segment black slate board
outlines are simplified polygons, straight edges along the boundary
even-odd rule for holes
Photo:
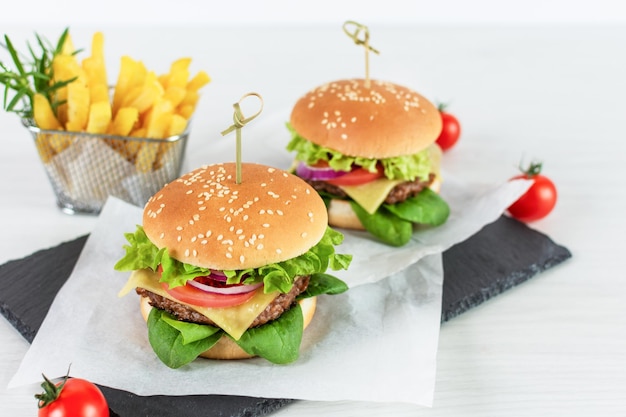
[[[509,217],[501,216],[497,221],[486,226],[479,232],[467,240],[452,247],[443,253],[444,277],[442,307],[442,323],[519,284],[571,257],[570,250],[553,242],[550,238]],[[55,247],[39,251],[25,258],[8,262],[0,267],[0,312],[28,341],[32,342],[56,294],[69,276],[88,237],[84,236]],[[142,396],[101,386],[112,412],[112,416],[129,417],[141,416],[170,417],[178,416],[195,417],[230,416],[264,416],[292,402],[290,399],[272,399],[218,395],[196,396]]]

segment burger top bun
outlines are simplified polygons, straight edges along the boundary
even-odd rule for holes
[[[364,79],[347,79],[328,83],[311,90],[297,101],[290,116],[290,124],[302,137],[314,143],[340,152],[346,155],[377,159],[414,154],[426,148],[436,140],[442,128],[442,123],[439,111],[430,101],[411,89],[389,82],[370,80],[370,87],[366,87]]]
[[[221,337],[217,343],[211,348],[201,354],[202,357],[210,359],[220,359],[224,360],[237,359],[243,359],[250,358],[254,356],[249,354],[242,349],[229,337]],[[299,301],[303,316],[303,328],[306,329],[312,320],[316,310],[316,297],[310,297]],[[150,311],[152,308],[147,297],[140,297],[140,309],[143,319],[147,322]]]
[[[259,267],[272,263],[280,262],[303,254],[320,241],[327,227],[327,211],[322,200],[312,187],[299,178],[285,171],[259,164],[242,163],[242,180],[240,184],[236,184],[236,166],[234,162],[204,166],[188,173],[168,184],[148,200],[143,213],[143,226],[148,239],[159,248],[167,248],[169,255],[182,262],[206,268],[222,270],[233,270]]]

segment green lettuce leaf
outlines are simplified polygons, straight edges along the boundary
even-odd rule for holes
[[[148,335],[149,341],[158,358],[166,365],[171,368],[178,368],[193,361],[203,352],[213,346],[222,337],[230,337],[220,328],[213,326],[179,321],[167,312],[154,308],[150,312],[148,320]],[[262,357],[273,363],[284,364],[295,361],[298,357],[303,331],[303,319],[301,307],[297,304],[277,319],[259,327],[248,329],[236,343],[245,351],[250,354]],[[342,281],[330,275],[324,274],[312,274],[307,290],[299,295],[298,299],[306,298],[324,294],[340,294],[348,289],[347,285]]]
[[[350,171],[353,165],[361,166],[371,172],[377,171],[377,165],[380,161],[384,169],[385,176],[389,179],[401,179],[413,182],[416,178],[427,179],[432,169],[431,165],[430,152],[428,148],[415,154],[403,156],[380,159],[367,158],[347,156],[337,151],[313,143],[299,135],[288,122],[287,127],[291,134],[292,138],[285,149],[296,152],[296,159],[312,165],[321,160],[328,162],[329,166],[338,171]]]
[[[333,270],[347,269],[352,259],[351,255],[335,253],[335,246],[343,242],[343,235],[328,226],[322,239],[305,253],[297,257],[257,268],[240,270],[224,270],[229,284],[242,282],[248,284],[263,282],[265,293],[276,291],[286,293],[291,290],[295,277],[325,272],[329,268]],[[167,282],[170,288],[183,285],[189,280],[210,274],[210,270],[181,262],[171,257],[165,249],[159,250],[147,237],[142,227],[138,225],[135,233],[126,233],[125,236],[129,244],[124,246],[126,252],[125,256],[118,261],[114,267],[117,271],[129,271],[147,268],[154,270],[160,265],[163,269],[160,282]]]

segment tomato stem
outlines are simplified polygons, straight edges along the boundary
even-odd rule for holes
[[[437,106],[439,112],[444,112],[448,106],[448,104],[446,103],[439,103]]]
[[[68,371],[63,380],[58,386],[51,381],[43,374],[44,381],[41,385],[45,392],[39,394],[35,394],[35,398],[39,400],[38,403],[38,408],[43,408],[57,400],[61,393],[69,377],[69,367]]]
[[[540,162],[532,161],[528,167],[529,168],[523,168],[522,164],[520,162],[519,168],[522,173],[528,178],[532,178],[540,174],[542,169],[542,162]]]

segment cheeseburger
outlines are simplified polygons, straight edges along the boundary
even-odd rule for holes
[[[342,234],[328,227],[325,205],[313,188],[299,178],[285,171],[258,164],[245,163],[241,165],[242,182],[236,183],[236,163],[225,163],[201,167],[170,183],[150,198],[144,208],[142,225],[133,233],[126,233],[125,256],[116,263],[115,270],[133,271],[120,296],[134,290],[140,297],[141,311],[148,327],[148,339],[158,358],[171,368],[183,366],[199,356],[216,359],[237,359],[259,356],[275,363],[288,363],[297,359],[303,331],[313,317],[317,295],[341,293],[347,289],[346,283],[324,272],[329,268],[334,270],[347,269],[352,256],[335,253],[335,246],[343,240]]]
[[[449,206],[438,195],[440,182],[439,165],[441,151],[435,142],[442,128],[442,121],[438,109],[424,97],[411,89],[389,82],[370,80],[369,84],[363,79],[349,79],[331,82],[313,89],[298,100],[292,110],[288,127],[293,136],[286,149],[295,152],[295,172],[320,193],[327,205],[330,225],[350,229],[365,229],[388,245],[402,246],[411,239],[414,224],[436,226],[445,222],[449,214]]]

